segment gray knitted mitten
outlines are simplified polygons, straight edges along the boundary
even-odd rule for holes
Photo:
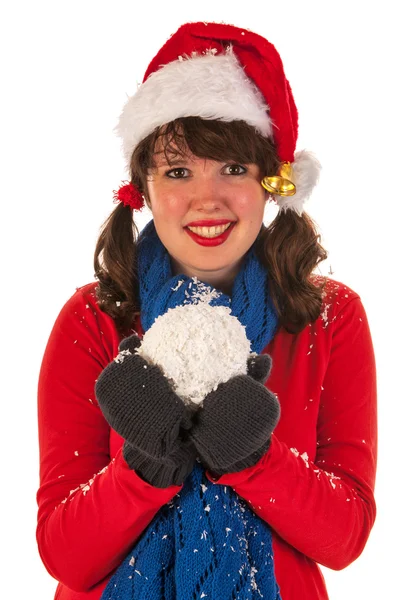
[[[96,397],[105,418],[109,424],[125,441],[123,448],[123,455],[130,468],[135,470],[143,479],[154,486],[164,488],[170,485],[180,485],[193,468],[196,458],[196,450],[186,434],[191,426],[191,412],[173,391],[168,381],[157,366],[150,364],[134,352],[141,342],[135,334],[121,341],[118,357],[103,370],[98,379],[95,388]]]
[[[272,359],[268,354],[249,358],[247,368],[248,374],[234,377],[225,383],[219,385],[217,389],[206,396],[202,406],[193,418],[193,426],[189,433],[189,437],[193,442],[204,466],[217,475],[240,471],[255,464],[269,448],[271,435],[280,418],[280,405],[275,395],[264,386],[272,365]]]

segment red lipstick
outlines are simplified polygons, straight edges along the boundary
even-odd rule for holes
[[[220,224],[231,223],[230,227],[225,231],[221,234],[213,238],[209,238],[203,237],[191,231],[187,228],[185,228],[186,233],[191,237],[193,241],[202,246],[209,247],[217,246],[223,244],[228,238],[234,228],[235,225],[236,224],[230,221],[226,221],[219,223],[216,221],[211,222],[211,225],[210,224],[206,225],[206,221],[201,221],[192,226],[211,226],[215,225]],[[198,224],[203,222],[203,225]],[[207,223],[210,223],[208,220]]]

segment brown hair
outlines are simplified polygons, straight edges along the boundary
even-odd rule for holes
[[[308,324],[318,318],[321,310],[323,289],[327,280],[325,278],[319,286],[312,282],[313,271],[319,263],[327,258],[327,253],[320,243],[320,236],[312,219],[304,211],[301,217],[291,210],[280,211],[269,227],[262,225],[255,247],[258,257],[268,270],[269,278],[269,291],[281,324],[290,333],[298,333]],[[201,119],[197,117],[188,117],[178,119],[156,130],[140,142],[133,153],[130,166],[131,180],[145,196],[146,202],[148,197],[147,182],[149,170],[154,167],[154,152],[163,151],[168,162],[175,154],[185,155],[189,152],[198,157],[219,161],[233,161],[246,164],[253,163],[259,165],[261,177],[277,174],[279,162],[273,143],[256,132],[254,128],[242,121],[227,122]],[[135,316],[140,313],[136,264],[136,244],[139,232],[133,220],[131,209],[119,204],[102,226],[95,251],[94,262],[95,275],[99,282],[96,292],[100,308],[114,319],[118,330],[127,336]]]

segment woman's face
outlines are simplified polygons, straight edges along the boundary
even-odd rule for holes
[[[147,182],[150,205],[156,230],[161,241],[170,255],[174,274],[183,273],[190,277],[194,276],[230,294],[234,279],[238,272],[243,258],[255,240],[261,228],[267,195],[261,185],[259,167],[255,164],[243,165],[231,162],[218,162],[193,156],[189,157],[176,157],[170,165],[166,162],[164,153],[156,153],[155,158],[156,168],[151,171]]]

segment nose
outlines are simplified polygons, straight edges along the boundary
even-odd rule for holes
[[[224,193],[221,184],[219,184],[214,177],[204,177],[197,181],[192,191],[192,209],[199,211],[208,212],[212,213],[221,210],[224,202]]]

